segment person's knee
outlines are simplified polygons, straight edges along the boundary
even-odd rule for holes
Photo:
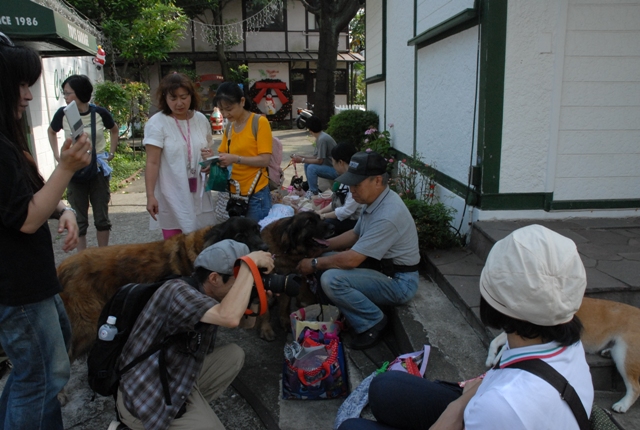
[[[233,368],[239,372],[242,368],[244,364],[245,358],[245,352],[241,347],[236,344],[229,344],[224,347],[225,349],[225,357],[227,357],[232,364],[233,362]]]
[[[372,405],[380,403],[384,405],[388,400],[389,393],[394,391],[397,387],[397,383],[394,372],[386,372],[374,377],[369,388],[369,401]]]

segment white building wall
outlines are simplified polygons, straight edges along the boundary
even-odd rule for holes
[[[387,3],[387,28],[393,30],[387,32],[386,64],[395,66],[387,68],[386,79],[387,95],[386,122],[383,122],[382,111],[377,111],[381,117],[380,129],[389,129],[393,145],[397,149],[409,155],[413,154],[414,131],[413,127],[414,121],[413,115],[415,102],[414,89],[410,83],[414,82],[415,47],[407,45],[407,41],[413,37],[413,16],[402,7],[404,0],[392,0]],[[393,124],[392,129],[388,124]]]
[[[382,0],[367,0],[366,5],[367,12],[366,17],[366,79],[384,73],[383,66],[383,45],[383,22],[382,24],[383,15]],[[407,12],[408,8],[402,8]]]
[[[61,84],[69,76],[75,74],[83,74],[88,76],[93,84],[103,81],[103,71],[98,71],[96,67],[92,62],[93,57],[66,57],[46,58],[42,59],[43,70],[42,75],[35,84],[31,87],[33,99],[29,104],[27,115],[32,135],[34,156],[41,174],[46,179],[51,175],[56,165],[48,139],[47,130],[55,112],[62,106],[66,106],[62,93]],[[58,142],[60,148],[64,141],[64,134],[59,132]]]
[[[468,8],[474,8],[474,0],[418,0],[416,10],[416,35],[420,34],[429,29],[443,22]]]
[[[548,151],[553,151],[550,140],[553,132],[550,128],[553,112],[554,74],[562,72],[561,63],[557,71],[553,70],[557,55],[562,55],[563,15],[558,12],[565,0],[538,0],[533,2],[525,0],[511,0],[508,5],[505,69],[504,100],[501,165],[499,192],[504,193],[516,193],[552,191],[545,188],[549,171]],[[558,29],[561,34],[553,36]]]
[[[474,124],[473,117],[477,59],[478,29],[474,27],[427,46],[418,51],[417,78],[417,94],[416,149],[426,163],[432,164],[441,172],[465,184],[468,182],[469,160],[475,161],[475,144],[472,140]]]
[[[618,3],[603,1],[580,2],[573,0],[569,2],[559,124],[557,165],[555,183],[554,200],[635,199],[640,198],[640,106],[640,0],[633,0]]]
[[[376,111],[379,115],[381,124],[386,124],[385,111],[385,87],[386,83],[382,81],[367,86],[367,101],[366,106],[367,110]]]

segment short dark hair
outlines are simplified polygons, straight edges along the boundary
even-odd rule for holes
[[[354,145],[350,143],[340,143],[331,149],[331,155],[332,159],[338,161],[342,161],[348,164],[350,161],[352,156],[358,151]]]
[[[93,86],[89,78],[85,75],[71,75],[64,80],[61,86],[63,88],[68,84],[75,93],[76,97],[83,103],[88,103],[91,99],[92,94],[93,90]]]
[[[234,82],[224,82],[217,88],[215,98],[214,96],[213,102],[215,106],[222,107],[220,102],[224,102],[232,104],[237,104],[241,103],[241,99],[244,97],[245,101],[243,107],[246,110],[250,110],[251,105],[249,99],[245,94],[244,89],[240,87],[240,85]]]
[[[199,284],[202,285],[207,280],[209,276],[209,275],[214,272],[203,267],[197,267],[195,270],[194,275]],[[230,274],[220,274],[224,283],[226,283],[231,276]]]
[[[201,100],[200,96],[197,92],[194,84],[189,77],[181,73],[172,73],[167,75],[161,80],[156,93],[157,100],[159,109],[166,115],[170,115],[172,112],[166,100],[167,95],[173,95],[178,88],[183,88],[188,92],[191,97],[191,102],[188,110],[196,110],[199,108]]]
[[[306,126],[309,131],[316,133],[322,131],[322,125],[321,121],[317,116],[313,115],[306,119]]]
[[[527,321],[519,320],[506,315],[491,307],[485,299],[481,296],[480,307],[480,314],[482,322],[487,326],[496,329],[503,330],[507,333],[516,333],[523,338],[532,339],[539,337],[545,342],[555,341],[564,346],[572,345],[578,341],[583,327],[578,317],[574,315],[572,320],[566,323],[553,326],[540,326]]]

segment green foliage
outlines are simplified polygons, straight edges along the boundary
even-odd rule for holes
[[[250,81],[248,77],[248,73],[249,69],[248,65],[243,64],[239,64],[236,68],[232,67],[229,68],[229,72],[228,81],[239,83],[243,84],[246,90],[248,90],[250,85]]]
[[[121,84],[109,81],[105,81],[96,85],[95,90],[95,102],[99,105],[104,107],[110,111],[118,125],[138,123],[142,128],[147,121],[150,105],[150,90],[147,84],[140,82],[128,82]]]
[[[148,64],[167,59],[168,53],[177,47],[180,38],[184,32],[187,21],[187,17],[183,14],[181,9],[170,3],[146,1],[147,5],[141,6],[137,5],[132,7],[128,14],[129,19],[115,18],[110,18],[103,21],[103,27],[105,34],[111,41],[114,48],[119,52],[121,57],[127,60],[132,60],[140,64]]]
[[[364,132],[365,137],[362,146],[367,152],[374,151],[378,153],[389,161],[388,169],[391,173],[393,169],[393,165],[396,152],[392,146],[390,132],[387,130],[381,132],[372,126]]]
[[[121,84],[110,81],[105,81],[95,85],[94,98],[95,103],[109,110],[115,121],[118,125],[126,124],[128,117],[128,104],[127,93]]]
[[[334,116],[329,120],[328,126],[326,132],[333,137],[336,142],[341,143],[352,143],[360,150],[363,144],[364,134],[370,127],[376,127],[379,122],[378,114],[372,111],[350,110],[345,110]]]
[[[364,63],[354,63],[353,66],[355,73],[355,87],[356,89],[354,99],[354,104],[366,104],[366,94],[367,86],[365,82],[365,67]]]
[[[351,20],[349,24],[350,48],[351,51],[359,53],[363,52],[365,49],[365,22],[365,9],[361,8],[357,13],[355,17]]]
[[[453,220],[453,216],[454,210],[440,202],[436,203],[430,203],[424,200],[404,199],[405,203],[415,221],[418,235],[419,244],[420,250],[435,249],[444,249],[460,245],[460,241],[451,228],[450,224]]]
[[[196,70],[192,67],[193,61],[188,58],[184,57],[178,57],[171,60],[171,64],[172,70],[184,74],[195,83],[198,80],[199,76],[195,71]]]
[[[435,193],[435,189],[436,183],[433,174],[423,174],[419,172],[429,165],[422,161],[420,155],[412,159],[403,159],[398,165],[396,176],[390,180],[390,184],[403,199],[420,199],[425,200],[429,204],[438,202]]]
[[[144,152],[140,156],[140,152],[136,155],[129,146],[124,143],[120,143],[114,158],[110,163],[112,170],[110,184],[111,192],[114,192],[123,187],[122,181],[130,177],[141,169],[145,167],[146,160],[146,156]]]

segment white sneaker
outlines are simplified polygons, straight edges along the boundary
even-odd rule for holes
[[[127,426],[120,422],[115,420],[111,422],[107,430],[129,430],[129,428]]]
[[[305,198],[312,200],[318,196],[318,194],[314,194],[311,190],[308,190],[306,193]]]

